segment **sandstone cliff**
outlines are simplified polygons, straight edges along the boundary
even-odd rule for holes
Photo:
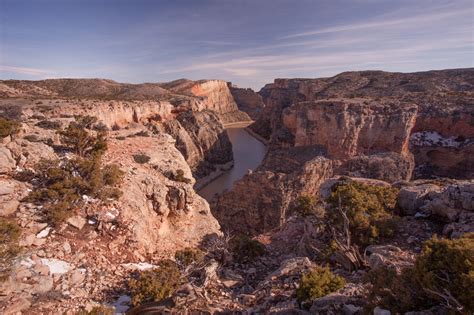
[[[213,111],[194,112],[189,111],[178,115],[175,120],[168,121],[164,123],[164,129],[176,139],[176,146],[184,156],[188,164],[192,169],[195,177],[200,178],[215,170],[216,165],[229,163],[233,161],[232,146],[226,133],[218,117]]]
[[[249,88],[240,88],[236,87],[229,83],[229,87],[233,97],[239,109],[244,112],[248,114],[252,120],[257,120],[261,114],[265,106],[262,99],[260,95]]]
[[[417,177],[444,176],[463,178],[472,178],[474,170],[472,159],[474,103],[472,98],[474,69],[461,69],[407,74],[376,71],[346,72],[331,78],[313,79],[276,79],[274,83],[266,85],[259,93],[265,102],[263,112],[250,129],[269,140],[269,151],[266,158],[257,170],[236,183],[233,189],[219,197],[213,210],[224,227],[235,228],[235,222],[243,222],[244,230],[249,228],[253,231],[262,232],[281,225],[288,213],[287,209],[304,190],[292,184],[305,177],[304,164],[319,159],[328,159],[327,166],[321,168],[319,176],[324,179],[329,174],[334,174],[373,178],[393,182],[412,179],[413,174]],[[254,209],[244,215],[244,209]],[[259,213],[259,219],[251,213]],[[282,168],[291,168],[286,170],[281,174]]]
[[[250,120],[249,116],[245,113],[239,110],[237,106],[226,82],[221,80],[206,80],[194,81],[182,79],[160,85],[163,87],[170,90],[171,92],[176,93],[193,96],[196,97],[192,104],[192,110],[199,111],[206,109],[214,111],[218,114],[221,120],[224,124]]]
[[[415,172],[416,177],[444,176],[448,174],[461,178],[471,178],[473,173],[472,163],[467,157],[472,150],[472,139],[474,130],[473,119],[473,81],[474,69],[456,69],[454,70],[432,71],[416,73],[392,73],[377,71],[345,72],[330,78],[312,79],[276,79],[274,83],[266,85],[260,92],[266,105],[263,115],[251,127],[255,132],[268,139],[274,137],[273,142],[279,143],[278,136],[282,134],[283,114],[284,109],[300,102],[333,99],[349,99],[360,98],[381,104],[399,103],[418,105],[415,125],[411,131],[414,135],[409,144],[414,155],[417,168]],[[420,137],[426,137],[431,134],[439,134],[438,141],[419,141]],[[448,162],[443,158],[451,155],[453,160]]]

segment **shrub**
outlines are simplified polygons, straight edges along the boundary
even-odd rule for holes
[[[142,137],[148,137],[150,136],[148,132],[146,131],[142,131],[135,133],[134,137],[135,136]]]
[[[201,262],[204,258],[204,253],[200,250],[198,249],[186,248],[185,249],[177,251],[175,254],[175,259],[178,265],[181,266],[185,268],[193,264]]]
[[[242,263],[250,262],[254,260],[258,257],[263,255],[266,253],[266,249],[264,245],[257,241],[252,239],[247,236],[243,235],[238,236],[231,240],[231,246],[234,258],[239,262]]]
[[[82,310],[76,313],[75,315],[113,315],[115,314],[115,310],[113,307],[109,307],[104,305],[99,305],[101,306],[96,306],[91,309],[90,311]]]
[[[428,309],[439,304],[448,305],[453,309],[462,305],[462,312],[472,313],[474,309],[474,302],[472,298],[472,292],[474,292],[474,235],[467,235],[461,239],[450,240],[433,238],[425,243],[422,253],[417,258],[414,266],[403,270],[399,275],[393,269],[381,268],[369,272],[368,277],[371,287],[367,297],[371,308],[378,305],[399,313]],[[447,297],[451,296],[456,300],[443,298],[442,296]]]
[[[61,136],[61,140],[68,148],[81,157],[93,156],[97,154],[101,155],[106,151],[107,147],[105,136],[104,132],[100,132],[95,136],[90,134],[81,123],[72,122],[65,130],[58,132]]]
[[[93,127],[94,130],[99,131],[108,131],[109,129],[104,123],[100,122],[100,123],[95,124]]]
[[[16,180],[23,182],[28,182],[32,181],[35,177],[35,173],[33,171],[29,170],[21,170],[23,171],[18,171],[13,174],[13,178]]]
[[[144,164],[149,162],[151,158],[148,156],[144,154],[136,154],[132,156],[135,162],[140,164]]]
[[[18,132],[20,127],[20,125],[18,122],[4,118],[0,117],[0,138],[3,138],[14,134]]]
[[[178,169],[176,172],[176,174],[171,171],[166,172],[164,175],[171,180],[181,182],[187,183],[191,183],[191,179],[189,179],[184,176],[184,172],[182,169]]]
[[[115,186],[119,184],[122,180],[125,173],[120,169],[118,165],[114,164],[109,164],[104,167],[102,171],[103,171],[103,175],[104,184],[106,185]]]
[[[351,233],[354,237],[356,242],[362,245],[366,245],[375,242],[380,237],[385,237],[393,235],[396,224],[396,219],[393,215],[394,210],[398,193],[398,189],[390,187],[378,186],[373,186],[351,181],[335,185],[331,194],[327,201],[330,207],[328,214],[329,222],[338,229],[343,229],[343,218],[338,209],[339,208],[346,212],[349,219]]]
[[[19,226],[13,221],[2,218],[0,218],[0,280],[4,281],[11,266],[12,260],[17,256],[20,251],[19,247],[18,242],[21,232]]]
[[[305,216],[314,215],[318,217],[323,217],[324,215],[324,208],[320,206],[317,205],[316,198],[312,196],[304,195],[303,195],[299,197],[298,198],[295,203],[295,211],[302,216],[305,217]]]
[[[345,286],[345,279],[340,276],[333,274],[327,266],[326,267],[316,266],[309,272],[303,275],[296,290],[297,302],[302,303],[309,302],[313,300],[327,295],[331,293],[336,291]]]
[[[31,142],[41,142],[40,138],[37,135],[33,134],[29,134],[31,135],[25,135],[23,138],[28,141]]]
[[[140,273],[137,279],[131,279],[129,282],[129,286],[131,290],[132,300],[132,304],[135,306],[148,302],[155,301],[160,301],[171,296],[181,283],[180,277],[181,277],[180,271],[176,263],[170,260],[164,260],[159,263],[157,268],[151,270],[147,270]]]
[[[91,135],[84,128],[85,122],[71,123],[67,129],[61,133],[63,141],[68,145],[71,150],[80,156],[76,158],[59,161],[40,161],[36,167],[37,171],[35,175],[37,180],[33,182],[35,189],[27,196],[26,200],[32,202],[43,205],[46,218],[54,225],[58,225],[66,220],[76,207],[82,204],[82,195],[87,195],[105,201],[112,199],[117,199],[123,194],[117,187],[122,180],[124,174],[117,165],[102,165],[102,157],[106,149],[107,144],[103,134]]]
[[[92,128],[94,124],[96,124],[98,120],[97,117],[86,115],[87,116],[79,115],[74,116],[77,125],[82,128],[90,129]]]
[[[37,123],[36,122],[36,126],[41,127],[39,128],[54,130],[59,130],[62,126],[61,122],[57,121],[56,121],[43,120]]]

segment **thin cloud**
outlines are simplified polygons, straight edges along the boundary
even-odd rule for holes
[[[38,69],[37,68],[19,67],[12,66],[0,65],[0,71],[8,72],[13,73],[29,75],[34,76],[45,76],[54,74],[54,72],[50,70]]]
[[[471,11],[464,9],[455,10],[444,12],[437,12],[426,14],[421,14],[413,16],[393,19],[385,19],[364,23],[356,23],[337,26],[330,27],[297,33],[281,37],[281,39],[286,39],[309,36],[333,33],[345,32],[365,29],[382,28],[395,26],[412,27],[428,22],[433,21],[460,16],[472,15]]]

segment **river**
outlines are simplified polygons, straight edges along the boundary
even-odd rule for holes
[[[265,145],[251,135],[242,127],[230,127],[226,129],[233,147],[234,163],[234,167],[223,174],[198,191],[198,194],[207,200],[210,201],[214,195],[232,188],[233,182],[243,177],[249,169],[253,170],[260,164],[264,157],[266,150]]]

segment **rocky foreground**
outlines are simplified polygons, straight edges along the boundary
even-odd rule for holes
[[[167,83],[125,84],[107,80],[88,80],[0,81],[0,229],[2,233],[0,252],[0,313],[5,314],[110,314],[114,313],[143,314],[179,313],[384,314],[471,314],[474,310],[474,180],[473,147],[474,123],[474,69],[463,69],[406,74],[371,71],[343,73],[328,79],[277,79],[257,93],[218,80],[200,81],[179,80]],[[232,148],[224,125],[251,119],[255,120],[250,130],[268,142],[268,152],[262,164],[209,204],[194,191],[208,175],[232,166]]]

